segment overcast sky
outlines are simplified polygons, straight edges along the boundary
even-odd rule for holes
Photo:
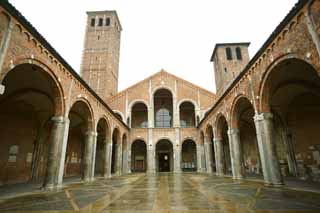
[[[62,0],[47,1],[42,0],[9,0],[31,23],[79,74],[84,37],[86,18],[86,11],[95,10],[117,10],[123,29],[121,37],[119,91],[124,89],[163,69],[211,91],[215,91],[213,66],[209,60],[213,50],[215,43],[236,42],[252,42],[249,49],[250,59],[262,45],[268,37],[298,0],[169,0]]]

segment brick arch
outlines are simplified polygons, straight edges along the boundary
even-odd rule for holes
[[[149,108],[149,105],[147,101],[143,99],[136,99],[132,101],[131,101],[129,105],[128,104],[128,108],[129,108],[131,112],[133,106],[136,104],[141,103],[145,105],[146,105],[147,109]]]
[[[171,87],[163,85],[159,86],[158,86],[154,88],[153,87],[152,93],[152,97],[153,99],[154,95],[158,90],[165,89],[169,91],[170,91],[170,92],[172,95],[172,97],[175,97],[176,95]]]
[[[238,128],[238,116],[237,118],[238,112],[238,104],[241,99],[245,99],[249,102],[250,102],[254,110],[256,110],[254,104],[252,104],[249,97],[245,94],[241,93],[233,99],[230,110],[230,128]]]
[[[15,65],[11,67],[5,67],[0,74],[0,83],[4,82],[3,81],[10,72],[19,66],[27,65],[31,65],[39,67],[41,71],[45,72],[50,79],[54,82],[55,86],[54,91],[55,95],[54,100],[54,108],[55,110],[54,115],[57,116],[63,116],[66,110],[66,104],[64,100],[65,94],[64,90],[61,84],[59,79],[52,69],[45,63],[40,60],[32,58],[20,57],[16,60],[11,63]]]
[[[191,99],[183,99],[179,101],[177,105],[178,111],[180,109],[180,105],[186,102],[189,102],[193,104],[195,108],[195,110],[200,108],[198,106],[196,102],[197,101],[195,101]]]
[[[293,53],[289,53],[284,55],[280,56],[276,59],[270,64],[262,75],[261,80],[261,82],[258,88],[259,100],[258,108],[257,111],[260,112],[271,112],[270,110],[269,102],[270,94],[268,93],[269,79],[272,73],[276,71],[277,67],[281,64],[285,63],[287,61],[295,61],[295,60],[306,64],[306,65],[311,67],[316,73],[319,78],[319,74],[314,66],[310,63],[304,59],[300,58],[297,54]]]
[[[210,130],[211,131],[213,138],[214,136],[214,130],[213,126],[209,123],[206,125],[205,132],[205,137],[207,140],[208,141],[212,142],[210,136],[212,136],[208,134],[210,134]]]
[[[83,102],[87,107],[89,111],[88,128],[88,130],[95,131],[96,129],[96,127],[95,122],[93,109],[90,103],[87,99],[83,97],[78,97],[80,98],[76,98],[72,103],[71,105],[70,103],[70,108],[68,110],[68,116],[70,112],[70,111],[74,105],[78,102]]]
[[[106,138],[108,141],[109,144],[111,137],[111,127],[109,119],[108,120],[107,116],[103,115],[104,116],[99,117],[97,120],[95,125],[97,129],[98,123],[101,121],[99,120],[104,120],[106,124]]]
[[[126,121],[124,120],[125,118],[124,114],[120,111],[118,110],[114,110],[112,111],[116,114],[119,114],[120,115],[122,119],[120,119],[124,122]]]
[[[220,125],[221,119],[225,119],[227,123],[228,127],[229,125],[227,118],[224,114],[220,112],[216,117],[216,119],[214,123],[214,128],[215,132],[213,133],[216,137],[217,138],[221,139],[219,138],[223,137],[221,135],[221,127]]]
[[[139,141],[143,141],[147,147],[147,145],[148,145],[145,139],[140,137],[137,137],[132,140],[131,141],[130,146],[132,149],[132,145],[136,142]]]
[[[161,140],[165,140],[169,141],[172,145],[173,148],[174,144],[170,138],[168,137],[163,136],[163,137],[158,138],[156,143],[155,144],[156,147],[157,145]]]
[[[112,131],[111,139],[112,138],[113,140],[113,136],[117,130],[118,132],[117,143],[119,143],[120,141],[120,144],[122,140],[120,139],[122,139],[121,136],[122,135],[119,127],[117,126],[115,126]]]

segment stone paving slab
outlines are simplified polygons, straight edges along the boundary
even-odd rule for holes
[[[180,174],[162,173],[164,174],[135,174],[118,177],[114,177],[106,180],[100,179],[92,183],[71,185],[58,192],[49,192],[17,197],[0,201],[0,212],[13,212],[26,213],[30,212],[39,213],[44,213],[95,212],[117,212],[121,213],[128,212],[184,212],[188,213],[193,212],[235,212],[239,213],[246,212],[266,213],[305,212],[320,212],[320,194],[309,192],[296,191],[283,188],[277,188],[267,187],[262,184],[257,182],[239,181],[234,181],[229,178],[220,178],[203,174],[190,173]]]

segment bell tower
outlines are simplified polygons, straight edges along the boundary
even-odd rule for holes
[[[218,95],[222,94],[245,67],[248,63],[250,58],[249,57],[248,46],[249,48],[250,43],[246,42],[240,43],[220,43],[216,44],[210,61],[214,63],[214,67],[216,86],[216,92]]]
[[[119,65],[120,43],[121,32],[122,28],[118,17],[116,11],[91,11],[87,13],[87,22],[81,68],[81,76],[98,95],[105,101],[110,97],[114,95],[118,92],[118,73]]]

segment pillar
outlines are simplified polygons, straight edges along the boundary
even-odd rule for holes
[[[204,153],[205,155],[204,150],[204,144],[197,144],[197,162],[198,172],[205,172],[205,158]]]
[[[179,128],[175,128],[175,142],[173,146],[173,150],[174,166],[174,173],[181,173],[181,154],[180,137],[180,132]]]
[[[109,153],[109,149],[110,149],[109,145],[111,142],[111,141],[106,139],[106,140],[103,141],[104,154],[103,171],[103,176],[104,178],[108,178],[109,177],[108,172],[110,170],[109,167],[110,158]]]
[[[209,142],[211,141],[205,140],[204,146],[206,162],[206,172],[208,173],[212,173],[213,169],[212,171],[212,144]]]
[[[117,151],[116,155],[117,153],[116,159],[117,157],[116,164],[116,172],[115,170],[116,175],[121,175],[122,173],[122,143],[120,140],[119,143],[117,145]]]
[[[155,162],[155,146],[153,144],[153,140],[152,135],[153,137],[152,129],[148,129],[148,135],[147,152],[147,173],[155,173],[155,167],[156,169]]]
[[[93,176],[92,169],[94,163],[93,160],[94,144],[96,140],[97,134],[96,132],[92,131],[88,131],[86,134],[85,146],[84,151],[84,164],[83,162],[84,167],[83,176],[83,180],[86,182],[88,182],[92,180],[92,174]]]
[[[52,120],[53,123],[50,138],[50,143],[48,157],[46,172],[43,185],[47,189],[52,189],[56,187],[60,184],[62,184],[63,175],[64,167],[65,155],[67,142],[69,126],[69,119],[61,116],[62,117],[53,117]]]
[[[110,178],[111,176],[111,171],[112,155],[112,142],[111,140],[109,141],[105,141],[105,150],[106,156],[105,154],[104,170],[104,178]]]
[[[232,169],[233,179],[242,179],[243,177],[243,166],[242,153],[240,143],[240,139],[239,130],[237,129],[229,129],[228,131],[229,143],[230,149],[231,163]]]
[[[265,184],[272,185],[282,185],[283,183],[282,177],[281,175],[279,163],[277,157],[275,146],[274,130],[273,123],[273,117],[271,113],[262,113],[254,115],[254,119],[256,130],[258,144],[262,167],[263,171],[264,179]]]
[[[225,172],[224,165],[224,157],[223,148],[222,139],[215,138],[214,140],[215,148],[216,148],[215,151],[216,167],[216,172],[217,176],[224,176]]]

